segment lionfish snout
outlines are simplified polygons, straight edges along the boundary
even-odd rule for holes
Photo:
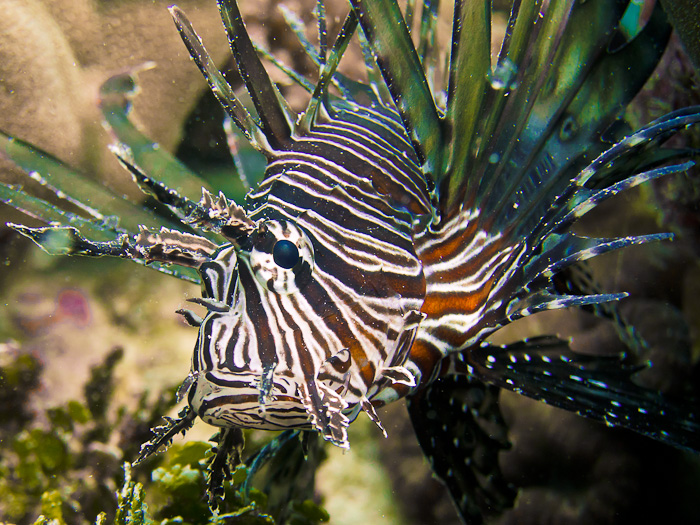
[[[191,407],[200,418],[209,424],[221,427],[228,427],[232,426],[270,430],[282,430],[290,428],[311,428],[309,417],[300,393],[299,384],[290,373],[276,373],[269,384],[265,384],[265,378],[261,370],[250,370],[234,371],[214,369],[196,373],[189,392],[188,400]]]
[[[257,321],[233,310],[226,312],[210,312],[200,326],[199,340],[194,354],[191,374],[183,387],[188,393],[188,402],[196,414],[207,423],[223,427],[232,426],[273,430],[292,428],[320,430],[325,438],[341,446],[347,446],[346,428],[349,423],[348,412],[353,419],[357,415],[360,398],[353,393],[350,383],[351,356],[347,350],[339,352],[324,361],[318,362],[318,349],[310,353],[309,334],[304,335],[299,331],[283,333],[282,328]],[[278,335],[280,339],[276,346],[271,344]]]

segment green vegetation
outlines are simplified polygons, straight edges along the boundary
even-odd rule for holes
[[[280,522],[302,525],[329,521],[328,513],[313,501],[313,475],[320,459],[320,450],[314,439],[307,449],[309,461],[305,461],[298,439],[286,441],[255,478],[263,489],[242,489],[251,472],[244,464],[235,468],[225,486],[225,499],[218,514],[213,512],[207,506],[206,487],[207,466],[212,456],[210,444],[199,441],[176,443],[166,452],[132,469],[129,462],[136,457],[141,443],[149,437],[149,428],[159,423],[160,415],[173,406],[174,392],[166,392],[152,402],[142,396],[135,411],[113,406],[114,370],[124,352],[116,347],[100,365],[93,368],[90,379],[84,387],[84,399],[70,401],[63,405],[34,413],[28,405],[31,392],[40,386],[42,367],[37,358],[16,344],[4,344],[0,355],[0,513],[6,521],[19,524],[45,524],[66,525],[87,523],[124,525],[233,523],[244,525],[260,525]]]

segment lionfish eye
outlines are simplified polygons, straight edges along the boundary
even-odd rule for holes
[[[311,242],[305,232],[291,221],[281,220],[270,220],[264,222],[252,238],[252,246],[249,257],[250,267],[257,281],[272,292],[284,294],[292,293],[299,290],[307,281],[310,276],[314,266],[314,254]]]
[[[299,251],[295,244],[287,240],[280,240],[275,243],[273,250],[273,259],[277,265],[285,269],[290,269],[294,267],[299,260]]]

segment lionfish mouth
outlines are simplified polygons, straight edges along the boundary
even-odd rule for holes
[[[245,428],[255,428],[269,430],[278,430],[292,426],[296,428],[310,428],[310,422],[301,398],[297,393],[297,386],[283,377],[276,377],[265,396],[259,375],[250,371],[240,372],[215,370],[205,372],[195,372],[189,376],[180,389],[187,393],[189,404],[199,417],[207,423],[220,427],[235,426]]]
[[[268,386],[264,386],[260,375],[250,371],[238,372],[216,370],[204,372],[197,372],[190,375],[181,388],[181,395],[186,394],[191,407],[204,422],[219,427],[228,427],[232,426],[268,430],[284,430],[292,428],[308,430],[321,427],[333,437],[332,425],[333,413],[317,414],[313,407],[315,394],[308,395],[309,386],[302,384],[295,378],[282,374],[275,374],[274,378]],[[356,407],[343,406],[340,410],[356,414]],[[330,439],[343,446],[346,438]],[[347,418],[343,415],[343,428],[347,425]]]

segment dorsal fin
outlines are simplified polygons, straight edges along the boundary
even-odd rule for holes
[[[250,142],[259,149],[265,150],[267,145],[267,138],[263,137],[260,129],[234,93],[230,85],[216,66],[187,17],[177,6],[171,6],[169,9],[178,30],[191,56],[207,81],[212,92],[227,113]]]
[[[300,133],[309,131],[316,118],[320,102],[327,96],[328,90],[341,58],[349,43],[351,38],[357,27],[358,21],[354,11],[350,11],[331,50],[330,54],[326,58],[322,51],[322,60],[319,75],[320,76],[306,110],[299,120],[298,126]],[[319,15],[319,37],[324,32],[325,23],[320,22],[323,17]],[[321,1],[318,6],[322,5]]]
[[[433,176],[442,169],[442,153],[443,131],[442,124],[417,53],[396,0],[380,0],[371,2],[364,0],[352,0],[352,4],[357,14],[362,28],[393,99],[425,172]]]
[[[237,66],[259,116],[263,132],[273,150],[284,150],[290,143],[295,132],[294,125],[296,118],[287,107],[264,67],[247,32],[238,7],[235,0],[218,0],[219,8]]]
[[[476,0],[472,2],[455,2],[453,27],[452,46],[450,57],[448,95],[446,114],[447,125],[453,138],[448,143],[446,155],[446,185],[443,189],[442,207],[446,210],[452,209],[462,199],[464,180],[473,161],[472,153],[477,135],[477,121],[482,110],[482,102],[486,94],[487,79],[490,68],[491,26],[491,0]]]

